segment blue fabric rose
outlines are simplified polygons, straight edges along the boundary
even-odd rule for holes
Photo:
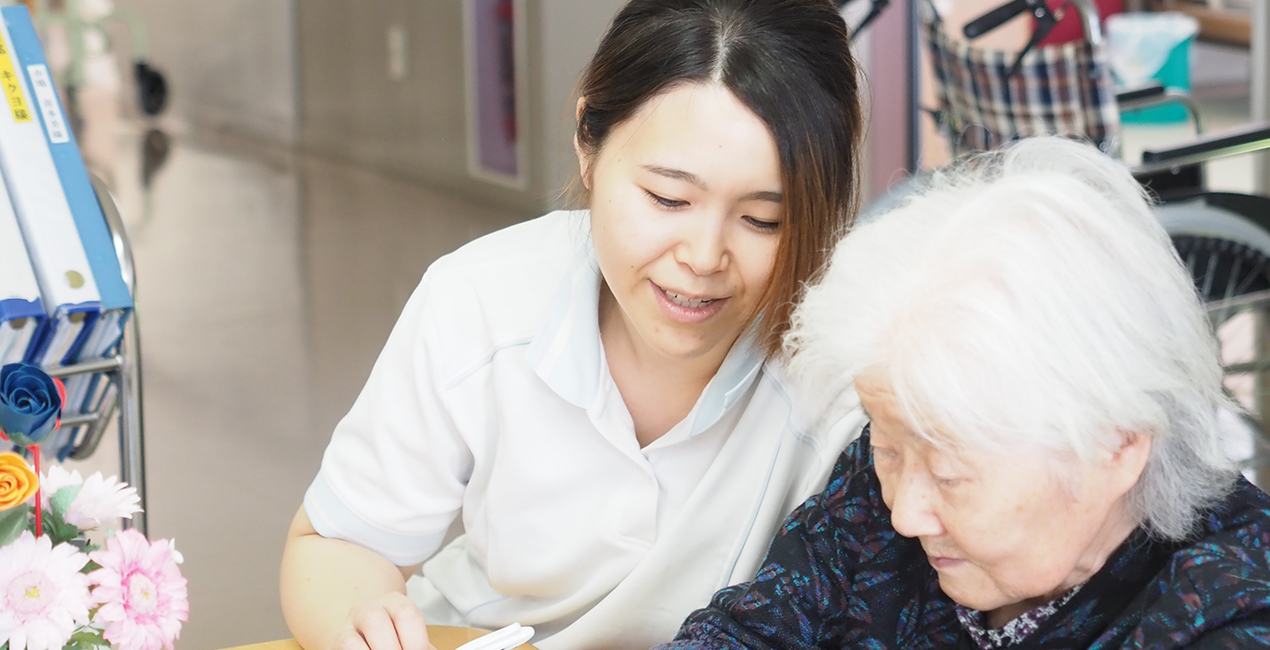
[[[24,447],[38,445],[54,431],[59,425],[63,399],[59,384],[38,366],[24,363],[15,363],[0,367],[0,428],[14,444]]]

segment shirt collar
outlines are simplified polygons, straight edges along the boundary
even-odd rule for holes
[[[590,408],[599,394],[602,365],[601,341],[598,326],[598,304],[602,277],[589,236],[580,247],[570,268],[554,297],[541,327],[526,350],[525,359],[538,376],[562,399],[583,409]],[[755,333],[748,329],[734,345],[698,401],[689,435],[695,435],[715,424],[732,405],[747,392],[762,367],[763,357],[757,348]]]
[[[575,258],[553,299],[542,325],[526,351],[526,361],[549,387],[563,399],[583,409],[589,408],[598,393],[601,368],[601,344],[598,326],[598,305],[601,276],[591,241],[588,236],[576,253]]]
[[[716,374],[708,384],[697,404],[695,418],[689,435],[695,435],[715,424],[732,405],[745,394],[762,367],[763,358],[756,346],[756,336],[754,330],[750,327],[734,344]]]

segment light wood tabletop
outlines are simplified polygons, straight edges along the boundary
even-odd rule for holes
[[[437,650],[454,650],[463,644],[489,634],[489,630],[462,627],[431,625],[427,627],[430,640]],[[235,647],[226,650],[302,650],[301,646],[292,639],[287,639]],[[523,644],[513,650],[537,650],[531,644]]]

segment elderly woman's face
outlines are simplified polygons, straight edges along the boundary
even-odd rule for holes
[[[1141,435],[1125,445],[1129,452],[1110,452],[1098,463],[1061,462],[1053,452],[956,454],[942,450],[911,431],[888,385],[867,373],[855,382],[861,401],[871,420],[871,438],[875,467],[895,530],[902,536],[919,539],[946,595],[965,606],[985,612],[1010,611],[1008,620],[1059,595],[1090,577],[1134,527],[1122,508],[1122,498],[1141,473],[1137,446],[1150,447]],[[1061,466],[1068,480],[1060,481],[1056,472]]]

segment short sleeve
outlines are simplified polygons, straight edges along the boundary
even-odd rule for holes
[[[464,490],[472,469],[472,455],[453,422],[440,393],[439,350],[429,288],[434,276],[431,269],[408,301],[350,412],[337,424],[318,473],[305,496],[304,507],[316,531],[324,537],[346,540],[376,552],[400,567],[423,562],[437,550],[462,503]]]

